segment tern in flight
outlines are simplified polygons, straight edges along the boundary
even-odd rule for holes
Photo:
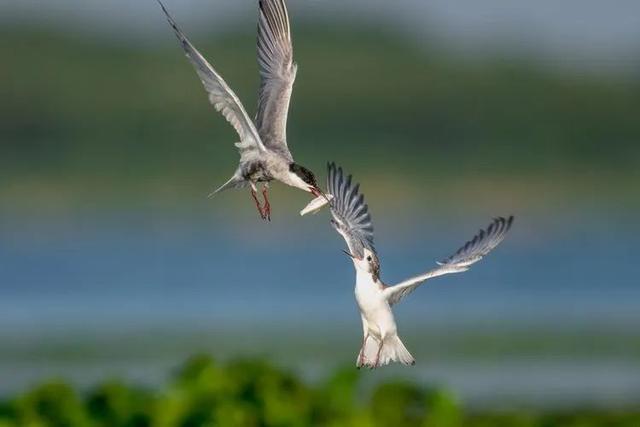
[[[262,218],[270,220],[271,209],[267,194],[269,181],[276,180],[311,193],[316,197],[323,194],[316,184],[315,176],[311,171],[295,162],[288,148],[286,138],[286,124],[292,88],[296,75],[297,66],[293,61],[293,52],[288,14],[284,0],[259,0],[259,9],[257,51],[260,77],[259,100],[255,123],[251,120],[239,99],[223,79],[190,42],[174,21],[163,4],[158,0],[187,57],[194,67],[208,94],[209,101],[227,120],[235,128],[241,140],[235,144],[240,153],[239,165],[232,177],[224,184],[214,191],[211,195],[230,188],[243,188],[249,186],[258,211]],[[263,183],[262,191],[264,202],[263,207],[257,197],[257,183]]]
[[[416,362],[398,336],[393,313],[391,307],[397,303],[428,279],[446,274],[463,272],[486,255],[502,241],[512,225],[513,216],[496,218],[487,228],[481,231],[451,256],[440,262],[438,267],[393,286],[387,286],[380,280],[380,264],[374,245],[372,221],[363,195],[359,193],[359,185],[352,182],[351,176],[345,177],[342,170],[332,163],[328,165],[327,193],[333,195],[331,203],[332,225],[345,240],[349,249],[347,253],[352,259],[356,272],[355,297],[360,310],[363,327],[363,343],[357,358],[356,366],[375,368],[396,361],[410,366]]]

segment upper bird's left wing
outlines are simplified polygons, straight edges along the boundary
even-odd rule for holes
[[[217,111],[221,112],[226,119],[235,129],[240,136],[241,142],[237,145],[242,155],[243,150],[256,148],[263,152],[267,150],[262,142],[258,132],[237,96],[222,78],[190,42],[170,15],[161,1],[157,0],[166,16],[169,23],[172,27],[187,57],[194,67],[208,94],[211,103]]]
[[[259,7],[257,53],[261,80],[259,92],[259,98],[256,122],[261,138],[266,146],[291,157],[286,143],[286,126],[292,89],[295,80],[297,67],[293,60],[293,51],[288,13],[284,0],[259,0]]]
[[[363,195],[359,193],[359,185],[352,182],[352,176],[345,177],[342,168],[337,167],[334,163],[330,163],[328,167],[327,190],[333,197],[330,203],[332,218],[331,222],[336,231],[343,236],[349,248],[351,255],[361,259],[364,255],[364,247],[375,254],[373,227],[367,204],[365,203]]]
[[[468,270],[471,265],[480,260],[499,244],[504,238],[512,225],[513,219],[513,215],[506,219],[502,217],[496,218],[486,229],[482,229],[473,239],[469,241],[451,256],[444,260],[438,263],[439,267],[421,275],[411,278],[396,285],[384,289],[384,296],[390,305],[394,305],[428,279],[446,274],[462,272]]]

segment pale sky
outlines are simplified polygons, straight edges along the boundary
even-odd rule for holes
[[[576,67],[621,69],[632,68],[637,72],[640,53],[640,0],[617,0],[608,2],[595,0],[362,0],[288,0],[295,32],[296,20],[341,21],[350,24],[360,22],[412,37],[418,42],[432,41],[455,53],[480,55],[497,51],[513,52],[524,47],[541,58],[558,59]],[[107,37],[125,37],[144,42],[159,40],[157,35],[166,29],[160,11],[154,0],[5,0],[0,3],[0,25],[42,25],[55,28],[66,28],[74,32],[90,32]],[[165,4],[189,34],[227,31],[233,26],[251,28],[255,19],[255,0],[164,0]]]

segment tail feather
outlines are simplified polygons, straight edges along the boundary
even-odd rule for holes
[[[362,351],[362,361],[359,353],[356,367],[367,367],[374,368],[384,366],[393,362],[398,362],[407,365],[415,365],[415,360],[406,348],[398,336],[394,335],[385,339],[376,366],[376,359],[378,355],[379,345],[379,341],[373,337],[369,337]]]
[[[247,181],[242,178],[239,174],[234,174],[229,180],[208,195],[209,199],[213,197],[218,193],[225,190],[232,188],[242,188],[248,186]]]

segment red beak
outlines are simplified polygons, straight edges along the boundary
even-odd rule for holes
[[[313,186],[310,190],[311,193],[316,197],[323,196],[323,194],[318,188],[314,187]]]

